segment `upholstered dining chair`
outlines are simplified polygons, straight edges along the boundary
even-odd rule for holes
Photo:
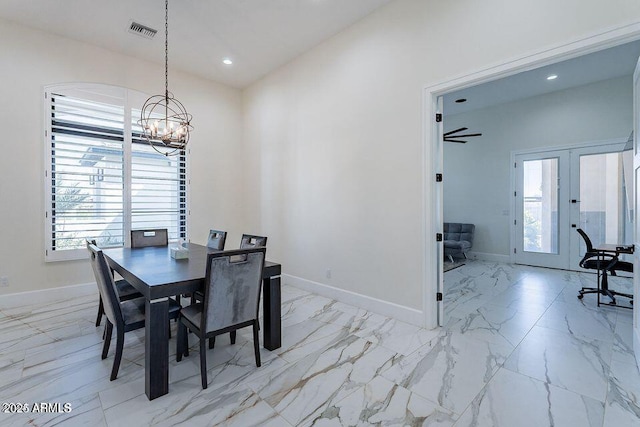
[[[168,246],[168,229],[142,229],[140,230],[131,230],[131,248],[137,248],[155,246]]]
[[[204,301],[196,303],[182,309],[179,319],[176,360],[180,362],[183,356],[189,356],[187,328],[199,337],[200,350],[201,380],[203,389],[207,389],[206,339],[242,328],[252,326],[256,366],[261,367],[258,332],[258,306],[260,298],[262,275],[266,249],[261,247],[246,249],[209,253],[207,257],[204,294]]]
[[[116,351],[110,378],[111,381],[116,380],[122,357],[125,333],[134,330],[145,327],[145,297],[120,302],[112,274],[102,251],[95,245],[88,243],[87,247],[90,253],[90,261],[104,306],[104,310],[107,320],[102,355],[102,359],[106,359],[109,349],[114,325],[116,329]],[[169,319],[177,318],[181,307],[173,300],[169,298]]]
[[[260,247],[266,247],[267,240],[267,236],[262,236],[247,234],[243,234],[241,238],[240,249],[244,249]],[[231,344],[235,344],[236,340],[236,331],[230,331],[230,338]],[[200,301],[204,300],[201,292],[195,292],[193,298],[195,300]],[[215,337],[211,337],[209,340],[209,349],[213,349],[215,345]],[[260,327],[258,323],[258,330]],[[225,237],[226,240],[226,234]]]
[[[212,228],[209,233],[207,244],[207,247],[212,249],[219,250],[224,250],[227,235],[226,231],[213,230]]]
[[[267,236],[259,236],[255,235],[243,234],[241,239],[240,248],[242,249],[258,247],[266,246],[267,242]]]
[[[125,301],[137,298],[142,297],[142,294],[133,287],[130,283],[123,279],[114,281],[117,292],[120,301]],[[99,327],[101,323],[101,320],[104,314],[104,307],[102,297],[100,294],[99,299],[99,303],[98,312],[95,325]],[[87,240],[87,244],[91,244],[97,246],[95,238],[94,240]]]
[[[266,247],[267,241],[267,237],[265,236],[252,235],[248,234],[243,234],[241,238],[240,249],[245,249],[259,247]],[[236,340],[236,331],[230,331],[230,340],[231,344],[235,344]],[[213,350],[215,343],[215,336],[209,340],[209,348]],[[260,325],[258,321],[258,329],[260,329]]]

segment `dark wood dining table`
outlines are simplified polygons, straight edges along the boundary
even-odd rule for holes
[[[168,339],[168,317],[169,297],[192,292],[203,289],[206,267],[207,253],[216,251],[197,244],[188,243],[189,257],[184,259],[173,259],[170,254],[170,246],[135,248],[112,248],[103,250],[109,266],[135,287],[146,298],[145,347],[145,391],[150,401],[168,393],[169,346]],[[263,342],[266,349],[273,350],[281,347],[281,285],[280,281],[281,265],[266,260],[263,272]]]

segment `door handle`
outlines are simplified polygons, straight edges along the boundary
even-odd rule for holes
[[[571,203],[573,204],[581,202],[580,201],[575,199],[571,199]]]
[[[571,224],[572,229],[573,228],[576,228],[578,226],[575,224]]]

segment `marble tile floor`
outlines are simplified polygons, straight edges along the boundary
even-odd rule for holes
[[[51,403],[70,404],[71,412],[47,413],[0,413],[0,426],[143,426],[147,425],[312,426],[563,426],[614,427],[640,426],[640,377],[632,351],[632,311],[605,307],[597,308],[593,295],[577,300],[577,289],[595,280],[594,275],[486,262],[472,261],[445,274],[445,327],[430,331],[288,286],[283,286],[283,347],[273,352],[262,349],[262,368],[255,367],[250,329],[240,332],[235,346],[225,336],[218,338],[215,349],[207,352],[209,388],[201,390],[198,349],[191,336],[192,355],[175,363],[175,324],[170,347],[170,394],[149,402],[144,393],[144,330],[127,333],[122,363],[117,381],[109,381],[114,343],[108,359],[100,360],[102,328],[94,328],[97,298],[83,297],[42,305],[0,308],[0,403]],[[631,279],[613,278],[611,287],[631,290]]]

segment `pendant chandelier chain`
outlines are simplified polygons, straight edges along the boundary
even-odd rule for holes
[[[193,129],[191,124],[192,116],[186,110],[183,104],[179,101],[168,91],[168,0],[165,0],[165,91],[163,95],[155,95],[148,98],[143,105],[141,112],[141,117],[138,123],[142,128],[142,134],[145,138],[157,152],[166,156],[183,154],[189,140],[190,134]]]
[[[165,95],[168,99],[168,0],[165,0]]]

